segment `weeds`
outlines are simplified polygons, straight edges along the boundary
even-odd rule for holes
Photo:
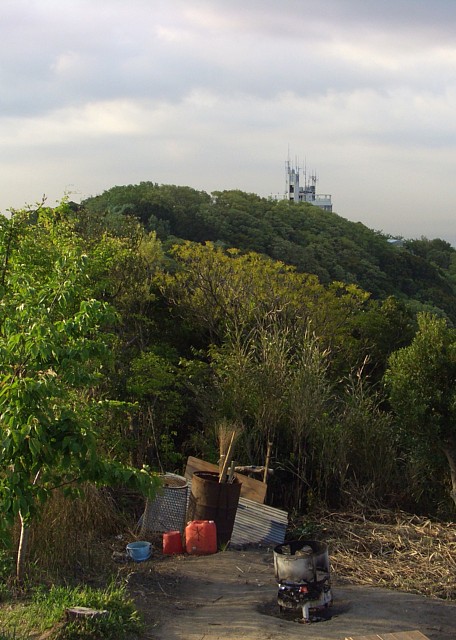
[[[308,521],[302,521],[295,524],[290,527],[288,533],[288,539],[296,539],[300,540],[305,539],[309,539],[309,540],[320,537],[322,528],[317,522],[306,520]]]
[[[55,586],[48,590],[43,587],[36,588],[29,603],[23,604],[4,614],[4,636],[0,635],[0,640],[18,640],[22,636],[15,635],[18,628],[25,637],[32,633],[41,633],[48,630],[54,630],[51,636],[53,640],[121,640],[132,634],[137,634],[143,629],[133,602],[128,596],[124,586],[113,583],[104,589],[96,589],[83,585],[72,588],[59,586]],[[63,624],[66,609],[74,606],[87,607],[99,610],[106,610],[110,613],[105,617],[71,622]]]

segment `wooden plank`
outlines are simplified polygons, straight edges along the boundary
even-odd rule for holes
[[[266,496],[267,486],[268,485],[253,478],[236,473],[235,475],[242,484],[241,489],[241,497],[263,504]],[[206,471],[219,473],[219,468],[215,465],[191,456],[187,459],[187,464],[185,472],[185,476],[189,481],[195,471]]]
[[[345,640],[429,640],[429,638],[417,630],[413,630],[415,631],[410,631],[381,634],[376,634],[364,636],[346,637]]]
[[[75,606],[77,607],[67,608],[65,612],[68,621],[78,620],[95,619],[108,617],[110,611],[106,610],[98,610],[91,608],[79,606]]]

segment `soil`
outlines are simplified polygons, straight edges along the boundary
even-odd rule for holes
[[[277,601],[277,586],[274,576],[272,548],[240,550],[229,550],[206,556],[164,556],[156,552],[150,560],[142,563],[129,563],[122,568],[132,595],[145,620],[146,628],[143,638],[150,640],[257,640],[281,639],[342,640],[346,637],[419,630],[431,640],[454,640],[456,636],[456,603],[386,589],[351,585],[332,573],[333,605],[322,611],[322,621],[303,624],[300,620],[301,610],[280,613]]]

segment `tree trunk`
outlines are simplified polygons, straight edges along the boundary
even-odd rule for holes
[[[18,549],[16,568],[16,578],[19,583],[23,582],[25,575],[25,563],[28,546],[30,528],[24,524],[24,520],[20,512],[21,528],[20,539]]]
[[[28,525],[26,525],[22,512],[19,513],[21,524],[21,529],[16,566],[16,578],[19,583],[23,582],[25,576],[26,558],[28,548],[30,529]],[[41,473],[41,468],[36,474],[32,484],[35,486],[39,481]]]
[[[447,443],[443,448],[443,452],[444,452],[448,462],[450,470],[450,474],[452,490],[451,490],[450,494],[456,506],[456,445],[453,443]]]

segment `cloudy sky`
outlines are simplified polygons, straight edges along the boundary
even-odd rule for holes
[[[36,202],[45,193],[51,205],[66,193],[76,201],[117,185],[150,180],[158,183],[184,185],[207,191],[236,188],[266,196],[284,192],[287,155],[318,174],[318,192],[332,194],[334,210],[342,216],[393,235],[440,237],[456,243],[456,0],[0,0],[0,212]]]

